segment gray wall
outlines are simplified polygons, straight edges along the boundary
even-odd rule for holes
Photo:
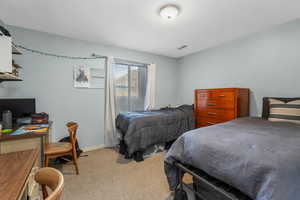
[[[233,41],[220,46],[202,51],[182,58],[178,60],[179,66],[179,98],[179,102],[184,103],[193,103],[193,90],[197,88],[212,88],[235,87],[251,88],[251,115],[256,116],[261,114],[261,105],[263,96],[276,96],[291,97],[300,96],[300,37],[300,20],[296,20],[289,23],[278,26],[262,33],[258,33],[242,39]]]
[[[65,127],[65,123],[70,120],[78,121],[80,125],[78,138],[80,145],[84,147],[102,145],[104,140],[103,130],[104,122],[104,89],[75,89],[73,86],[73,65],[86,63],[89,65],[103,65],[103,60],[91,61],[79,61],[59,59],[31,54],[27,52],[20,56],[15,56],[15,59],[23,68],[20,76],[25,80],[22,82],[6,82],[0,84],[0,98],[13,97],[34,97],[37,101],[37,112],[48,112],[51,118],[54,122],[53,131],[55,140],[61,138],[67,134]],[[157,63],[157,96],[156,98],[158,107],[177,103],[176,87],[175,86],[177,74],[177,63],[175,59],[130,50],[126,49],[96,44],[30,30],[14,27],[8,27],[12,34],[15,42],[26,46],[32,48],[54,53],[75,56],[88,56],[93,53],[147,63]]]
[[[300,72],[300,19],[263,32],[255,34],[243,39],[233,41],[220,46],[202,51],[177,60],[161,56],[87,42],[15,27],[9,27],[16,42],[35,49],[67,55],[82,56],[88,56],[93,52],[103,55],[114,56],[119,58],[148,63],[153,62],[157,64],[157,101],[158,107],[170,104],[187,103],[193,103],[193,90],[197,88],[242,87],[251,88],[251,115],[261,115],[261,100],[263,96],[300,96],[299,86],[300,82],[299,76]],[[37,112],[48,112],[54,122],[53,132],[55,141],[66,135],[65,123],[70,120],[74,120],[80,122],[79,141],[82,147],[103,145],[104,99],[104,89],[73,89],[72,70],[74,65],[86,63],[82,61],[74,61],[45,57],[24,52],[23,56],[16,56],[15,59],[23,68],[21,75],[24,81],[15,83],[9,82],[0,84],[0,97],[33,97],[37,99]],[[88,61],[87,65],[103,65],[103,60],[97,61]]]

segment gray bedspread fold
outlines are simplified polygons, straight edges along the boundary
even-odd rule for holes
[[[177,174],[176,169],[173,165],[174,161],[179,161],[182,163],[202,170],[211,176],[220,180],[238,189],[250,197],[255,200],[295,200],[300,199],[300,125],[284,122],[272,122],[258,118],[242,118],[233,121],[208,127],[193,130],[185,133],[173,144],[165,158],[165,170],[171,191],[175,189],[177,185]]]
[[[119,129],[126,144],[128,153],[131,154],[139,150],[144,150],[148,147],[152,145],[166,142],[171,141],[176,139],[185,132],[195,128],[195,124],[193,106],[185,105],[175,108],[167,108],[159,110],[146,111],[142,112],[131,112],[117,115],[116,123],[117,129]]]

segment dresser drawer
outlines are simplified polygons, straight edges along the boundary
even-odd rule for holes
[[[204,117],[201,117],[197,118],[197,127],[201,127],[213,125],[220,123],[222,121],[217,120],[219,119]]]
[[[227,122],[232,120],[235,118],[231,119],[229,118],[225,119],[227,118],[223,118],[219,119],[221,118],[205,117],[198,117],[197,120],[196,126],[197,128],[202,127],[209,126],[221,123]]]
[[[202,99],[207,100],[225,100],[234,101],[235,97],[235,93],[230,91],[218,91],[220,92],[214,91],[211,91],[207,92],[198,92],[196,98],[200,100]]]
[[[226,110],[228,109],[204,109],[206,110],[201,110],[196,114],[200,117],[199,118],[203,117],[208,118],[213,118],[217,119],[221,121],[225,121],[234,119],[235,117],[235,111],[232,109]]]
[[[216,100],[217,96],[217,92],[213,91],[209,92],[201,92],[197,93],[197,97],[195,98],[202,100],[200,99],[212,100]]]
[[[198,105],[200,110],[213,109],[234,109],[235,105],[235,102],[230,100],[202,100],[204,101],[200,101]]]
[[[230,92],[220,91],[222,92],[218,92],[214,95],[216,96],[215,99],[223,101],[229,101],[234,102],[235,98],[235,94],[234,92]]]
[[[200,92],[196,94],[196,97],[197,101],[195,102],[196,108],[196,110],[201,109],[199,110],[210,109],[231,109],[235,108],[235,93],[233,92],[221,91],[219,92]]]

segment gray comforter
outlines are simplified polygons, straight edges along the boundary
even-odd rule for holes
[[[295,200],[300,199],[300,125],[283,122],[272,122],[258,118],[242,118],[233,121],[208,127],[192,130],[182,135],[172,146],[165,158],[165,170],[171,191],[177,186],[177,177],[176,168],[171,164],[176,160],[184,164],[192,166],[202,170],[214,177],[238,189],[253,199],[258,200]]]
[[[159,110],[148,111],[142,112],[132,112],[123,114],[119,114],[116,120],[117,129],[119,129],[126,144],[128,153],[131,154],[139,150],[144,150],[148,147],[152,145],[166,142],[171,141],[176,139],[185,132],[194,129],[195,125],[194,118],[193,106],[184,105],[176,108],[167,108]]]

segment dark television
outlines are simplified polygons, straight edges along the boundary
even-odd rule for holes
[[[2,115],[3,111],[8,110],[10,110],[12,113],[13,121],[16,121],[17,118],[26,117],[30,117],[30,115],[35,113],[36,111],[35,99],[27,98],[25,99],[0,99],[0,121],[2,121]]]

